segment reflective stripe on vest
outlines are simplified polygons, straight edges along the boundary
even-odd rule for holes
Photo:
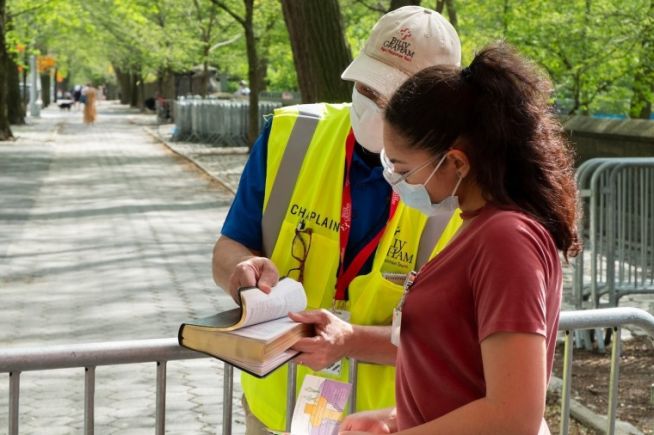
[[[270,199],[262,217],[262,238],[264,256],[271,257],[286,212],[288,208],[295,184],[307,150],[322,114],[322,105],[302,105],[287,145],[276,177],[270,195]]]

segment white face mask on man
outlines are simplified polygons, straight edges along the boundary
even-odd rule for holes
[[[353,131],[356,139],[359,144],[369,151],[379,154],[383,147],[383,109],[379,108],[374,102],[365,96],[358,92],[355,85],[353,89],[352,100],[352,107],[350,111],[350,117]]]

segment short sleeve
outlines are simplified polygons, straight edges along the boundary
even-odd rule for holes
[[[221,234],[234,240],[254,251],[262,251],[262,234],[261,229],[262,213],[265,190],[268,139],[270,134],[272,121],[267,119],[260,135],[253,146],[250,155],[242,173],[236,194],[221,230]]]
[[[552,255],[557,253],[547,232],[536,223],[511,215],[504,214],[502,219],[498,219],[487,227],[478,244],[476,254],[470,266],[470,278],[475,306],[479,342],[496,332],[520,332],[547,335],[547,294],[552,276]]]

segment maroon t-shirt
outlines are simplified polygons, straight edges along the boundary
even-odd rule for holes
[[[396,395],[399,428],[404,429],[428,422],[468,403],[486,396],[480,343],[493,333],[502,332],[536,333],[546,337],[548,377],[552,369],[561,300],[562,280],[560,260],[554,242],[546,229],[532,218],[522,213],[486,206],[471,224],[436,257],[422,268],[408,294],[402,310],[401,337],[397,360]]]

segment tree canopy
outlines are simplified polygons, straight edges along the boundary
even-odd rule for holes
[[[232,92],[241,78],[247,80],[255,92],[312,91],[304,98],[343,99],[344,91],[322,76],[313,88],[304,73],[316,75],[322,68],[328,74],[359,52],[377,18],[392,8],[408,4],[421,4],[438,10],[456,26],[462,40],[464,65],[471,60],[476,49],[493,40],[505,39],[534,60],[550,75],[556,86],[553,103],[561,113],[580,114],[607,113],[636,117],[650,117],[654,88],[654,0],[633,0],[626,2],[603,0],[570,0],[563,2],[544,2],[540,0],[491,0],[480,2],[458,0],[332,0],[335,6],[308,8],[294,0],[16,0],[6,0],[2,26],[7,53],[3,80],[11,80],[12,67],[24,72],[31,54],[39,56],[39,72],[55,79],[67,88],[90,81],[116,85],[134,95],[123,102],[135,103],[144,97],[143,83],[158,83],[159,91],[171,98],[173,76],[194,71],[217,70],[220,77],[227,78],[222,91]],[[331,42],[319,57],[310,59],[314,67],[301,69],[302,53],[318,32],[333,36],[334,31],[341,32],[343,43]],[[305,14],[327,14],[342,25],[329,27],[321,18]],[[206,80],[194,93],[207,93]],[[307,25],[302,25],[294,16],[303,18]]]

